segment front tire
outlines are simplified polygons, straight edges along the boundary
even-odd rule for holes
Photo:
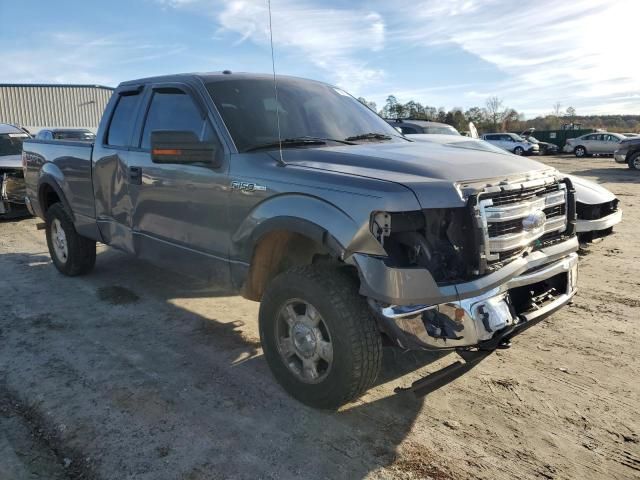
[[[75,276],[88,273],[93,269],[96,259],[96,241],[80,236],[76,231],[70,216],[61,203],[56,203],[48,209],[45,216],[47,244],[51,258],[58,271],[68,276]]]
[[[587,153],[585,147],[581,146],[577,146],[574,150],[574,153],[576,157],[580,158],[585,157]]]
[[[629,158],[628,163],[629,168],[633,170],[640,170],[640,152],[636,152]]]
[[[523,148],[518,146],[518,147],[515,148],[513,152],[515,155],[522,156],[524,154],[524,150]]]
[[[381,337],[366,300],[359,295],[357,283],[347,272],[336,267],[311,265],[291,269],[277,276],[267,287],[261,303],[259,316],[260,336],[266,360],[275,378],[288,393],[301,402],[314,408],[335,409],[359,396],[372,386],[381,368],[382,348]]]

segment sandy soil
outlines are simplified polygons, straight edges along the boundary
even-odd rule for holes
[[[639,360],[640,266],[638,249],[640,176],[608,159],[545,158],[550,165],[601,182],[619,196],[626,215],[616,234],[593,246],[581,257],[579,291],[574,304],[516,338],[511,349],[496,352],[464,375],[422,399],[393,393],[395,386],[403,386],[453,361],[456,357],[385,351],[384,372],[375,388],[337,413],[316,412],[290,399],[272,379],[262,355],[257,335],[257,305],[100,247],[96,271],[84,278],[64,278],[51,266],[42,231],[36,231],[34,219],[0,223],[0,452],[0,474],[5,478],[193,479],[242,478],[342,478],[621,479],[640,478]]]

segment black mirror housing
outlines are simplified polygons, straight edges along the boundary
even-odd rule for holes
[[[213,142],[206,142],[200,141],[193,131],[167,131],[157,130],[151,132],[151,159],[153,163],[166,164],[207,163],[217,166],[216,156],[217,144]]]

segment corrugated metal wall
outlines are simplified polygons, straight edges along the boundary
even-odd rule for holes
[[[47,127],[77,127],[88,128],[93,130],[97,129],[101,116],[113,90],[108,87],[85,85],[36,85],[0,84],[0,123],[9,123],[23,126],[34,132]]]

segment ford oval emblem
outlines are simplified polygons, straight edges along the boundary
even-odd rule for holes
[[[525,231],[532,231],[536,230],[540,228],[545,224],[546,220],[546,216],[543,210],[539,210],[532,213],[527,216],[523,220],[522,224]]]

